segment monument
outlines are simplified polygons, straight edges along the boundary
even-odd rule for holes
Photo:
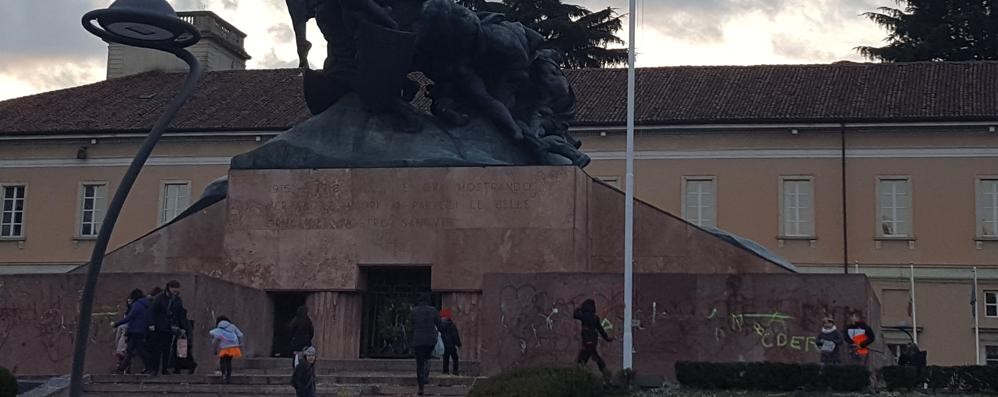
[[[506,368],[557,361],[569,365],[576,346],[572,307],[590,295],[599,302],[600,316],[622,328],[623,310],[619,283],[622,269],[624,193],[585,174],[589,159],[567,129],[574,113],[575,95],[558,66],[559,56],[538,33],[500,14],[472,12],[450,0],[288,0],[297,39],[306,101],[314,116],[252,151],[233,157],[228,177],[209,186],[202,198],[175,220],[106,255],[96,314],[112,316],[128,285],[157,284],[165,277],[178,278],[194,292],[184,300],[201,335],[216,313],[227,313],[254,337],[243,353],[253,358],[288,354],[282,332],[298,304],[308,304],[314,316],[317,349],[325,359],[408,357],[406,314],[417,292],[431,290],[438,305],[452,309],[464,343],[462,359],[481,360],[488,375]],[[646,203],[636,202],[634,252],[637,291],[635,319],[637,370],[668,376],[675,360],[748,359],[817,361],[809,341],[824,314],[843,320],[850,309],[875,314],[880,308],[864,277],[800,276],[795,267],[757,245],[718,230],[701,228]],[[0,356],[19,357],[23,373],[54,373],[67,368],[70,346],[61,313],[71,312],[75,302],[62,292],[78,282],[79,274],[0,278],[0,319],[31,324],[17,329],[0,328]],[[322,70],[309,70],[303,25],[314,17],[329,45]],[[106,327],[93,329],[90,342],[110,352],[111,336]],[[606,357],[620,357],[620,345],[605,346]],[[90,357],[86,368],[101,371],[100,359]],[[201,344],[196,356],[209,357],[208,346]]]
[[[304,77],[304,96],[314,117],[266,143],[262,147],[233,159],[232,168],[241,169],[507,165],[587,165],[590,158],[579,150],[581,143],[568,133],[568,126],[575,113],[575,95],[559,67],[560,55],[536,32],[497,13],[476,13],[450,0],[396,0],[386,7],[371,0],[288,0]],[[306,56],[311,45],[305,38],[304,22],[314,17],[327,42],[328,55],[321,71],[309,70]]]

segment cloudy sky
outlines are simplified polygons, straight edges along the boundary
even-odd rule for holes
[[[858,15],[882,5],[893,5],[893,0],[638,0],[637,29],[638,66],[685,65],[828,63],[841,60],[863,61],[852,48],[861,45],[879,45],[886,32]],[[0,100],[99,81],[105,77],[106,45],[82,29],[79,18],[87,11],[108,6],[111,0],[0,0]],[[249,68],[294,67],[296,56],[285,3],[281,0],[169,0],[177,10],[207,9],[215,12],[246,33],[246,49],[253,58],[248,63]],[[627,0],[564,0],[594,9],[610,7],[626,12]],[[321,65],[322,40],[312,40],[316,47],[311,52],[312,65]],[[312,22],[309,37],[321,37]]]

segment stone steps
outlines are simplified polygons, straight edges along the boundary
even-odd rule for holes
[[[415,373],[416,364],[414,359],[321,359],[316,363],[319,373],[334,371],[334,372],[406,372]],[[271,374],[270,370],[285,371],[280,373],[290,373],[292,367],[290,358],[250,358],[250,359],[234,361],[238,368],[260,370],[265,370]],[[480,374],[481,365],[479,361],[461,360],[461,371],[463,375],[476,376]],[[434,359],[430,361],[431,372],[439,373],[442,368],[442,360]]]
[[[85,387],[85,395],[118,397],[159,395],[164,396],[228,396],[251,397],[274,396],[294,396],[294,390],[290,385],[290,374],[234,373],[229,384],[222,384],[219,375],[165,375],[161,376],[96,374],[90,376],[90,382]],[[356,397],[365,396],[412,396],[415,391],[415,377],[409,373],[387,372],[366,372],[362,373],[341,373],[317,376],[317,388],[320,396]],[[426,396],[465,396],[479,377],[431,375],[431,384],[426,387]],[[256,368],[243,371],[261,371]]]

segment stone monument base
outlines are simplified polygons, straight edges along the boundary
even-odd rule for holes
[[[261,356],[281,355],[284,328],[297,305],[308,304],[317,332],[314,342],[323,358],[345,359],[407,356],[406,337],[384,322],[404,321],[416,291],[432,290],[439,306],[450,308],[464,340],[463,358],[488,362],[488,372],[568,356],[575,349],[571,306],[586,296],[598,297],[603,315],[620,327],[622,297],[614,280],[622,278],[624,194],[570,166],[501,167],[231,170],[227,198],[159,228],[107,255],[103,270],[118,278],[140,274],[148,285],[160,285],[177,273],[214,280],[212,294],[252,295],[255,315],[232,319],[238,324],[256,321],[253,338],[273,343],[252,352]],[[749,244],[696,227],[671,214],[641,202],[635,202],[634,272],[639,273],[641,328],[658,321],[689,323],[691,328],[670,339],[675,345],[651,345],[648,351],[670,352],[669,360],[686,358],[679,346],[694,338],[701,344],[712,338],[698,322],[700,298],[708,295],[722,316],[761,311],[796,313],[814,310],[842,311],[842,304],[860,305],[844,295],[866,288],[864,278],[840,279],[853,289],[828,290],[828,298],[803,300],[755,289],[729,289],[738,283],[771,284],[768,274],[808,290],[813,278],[796,274],[793,266]],[[2,297],[5,307],[10,301],[27,324],[48,320],[32,293],[51,293],[37,287],[18,289],[18,297]],[[245,312],[238,301],[209,302],[193,296],[191,318],[198,324],[211,323],[213,314]],[[111,351],[109,333],[95,333],[95,351]],[[744,356],[811,361],[808,355],[771,355],[755,352]],[[29,282],[57,287],[66,283],[62,276],[40,277]],[[0,358],[29,335],[18,335],[0,347]],[[545,328],[558,331],[559,345],[539,340]],[[802,335],[818,328],[809,316],[798,323]],[[68,368],[69,356],[59,355],[44,366]],[[117,305],[122,296],[99,296],[98,307]],[[668,288],[669,296],[648,295],[649,290]],[[15,285],[0,277],[0,294]],[[524,327],[539,329],[536,338],[524,333]],[[750,322],[731,332],[749,332]],[[766,347],[745,344],[745,352]],[[72,339],[44,338],[69,344]],[[692,282],[702,288],[679,288]],[[653,362],[648,368],[666,368]]]

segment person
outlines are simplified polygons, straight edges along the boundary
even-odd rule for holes
[[[595,361],[604,378],[608,380],[610,376],[605,363],[597,351],[598,340],[600,336],[609,343],[615,339],[608,336],[602,325],[601,320],[596,313],[596,305],[594,300],[590,299],[586,299],[574,312],[574,318],[581,322],[581,330],[582,344],[577,359],[577,364],[581,366],[585,366],[591,357]]]
[[[452,319],[452,312],[450,308],[446,308],[441,311],[441,322],[440,333],[444,348],[442,371],[443,374],[449,374],[449,362],[453,359],[453,375],[459,375],[459,361],[458,350],[461,346],[461,341],[458,329]]]
[[[442,324],[439,312],[431,304],[431,297],[429,293],[420,293],[417,297],[417,305],[411,310],[411,318],[413,333],[412,340],[410,344],[414,349],[417,366],[418,395],[424,395],[424,386],[429,382],[429,360],[438,340],[438,330]]]
[[[303,305],[298,307],[295,317],[289,324],[290,332],[290,345],[293,361],[297,361],[299,353],[303,352],[307,348],[312,346],[312,340],[314,336],[314,329],[313,324],[308,314],[307,306]]]
[[[300,352],[296,352],[294,359],[294,371],[292,377],[292,385],[295,389],[296,393],[296,397],[317,397],[316,385],[315,364],[317,353],[315,347],[309,346]]]
[[[855,311],[850,314],[850,325],[844,330],[843,335],[844,340],[850,345],[850,356],[856,364],[865,365],[868,359],[870,351],[868,347],[876,340],[875,334],[871,327],[863,320],[861,312]]]
[[[840,347],[844,342],[843,336],[836,326],[833,319],[829,317],[824,319],[821,330],[816,339],[817,344],[821,353],[820,356],[820,361],[822,365],[836,365],[840,364]]]
[[[182,326],[176,336],[172,358],[171,365],[174,369],[174,374],[178,374],[183,370],[188,370],[190,374],[194,373],[197,367],[197,364],[193,356],[193,347],[191,322],[186,309],[181,308],[180,317]]]
[[[152,363],[152,369],[163,374],[167,374],[173,352],[175,338],[183,327],[181,314],[185,312],[181,295],[180,283],[176,280],[171,280],[166,285],[164,290],[153,298],[152,313],[151,355]]]
[[[243,332],[225,316],[219,316],[216,320],[216,327],[208,332],[213,338],[212,343],[218,345],[217,348],[219,360],[219,368],[222,378],[222,383],[229,383],[231,379],[232,369],[232,359],[242,357],[241,347],[243,338]]]
[[[115,368],[118,368],[125,357],[127,350],[127,334],[128,324],[123,323],[114,328],[115,332],[115,355],[117,359],[117,363]],[[143,298],[141,290],[135,288],[126,299],[125,315],[122,316],[122,318],[126,317],[137,297],[139,299]],[[124,373],[128,373],[129,371],[126,367]]]
[[[146,370],[142,373],[149,373],[150,369],[150,363],[149,358],[145,349],[145,343],[150,323],[150,301],[144,297],[141,289],[135,289],[130,294],[129,298],[132,302],[129,311],[125,317],[112,324],[115,329],[122,325],[127,325],[126,336],[126,351],[124,357],[119,363],[116,369],[116,373],[126,373],[130,367],[131,363],[131,359],[137,355],[142,359]]]

